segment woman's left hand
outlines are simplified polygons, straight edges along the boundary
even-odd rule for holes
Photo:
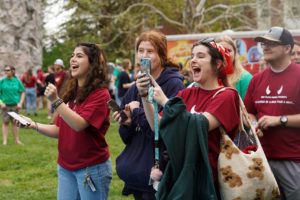
[[[54,102],[59,98],[58,95],[57,90],[55,86],[53,84],[49,83],[49,84],[46,88],[45,93],[44,93],[47,98],[53,103]]]
[[[152,76],[150,75],[151,82],[154,88],[153,89],[153,97],[155,101],[164,107],[166,102],[168,101],[168,99],[164,93],[161,88]]]

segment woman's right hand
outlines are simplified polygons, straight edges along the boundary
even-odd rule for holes
[[[17,127],[28,129],[36,129],[36,123],[31,119],[22,115],[19,116],[23,118],[29,123],[27,125],[23,125],[19,120],[15,119],[13,119],[13,123],[15,123]]]
[[[130,107],[128,106],[126,107],[125,105],[125,110],[124,108],[123,113],[127,115],[128,119],[124,121],[123,122],[121,116],[120,112],[117,111],[113,113],[113,116],[114,120],[120,124],[121,124],[125,125],[130,126],[132,122]]]
[[[2,103],[1,108],[3,110],[5,110],[7,108],[5,103]]]
[[[137,75],[136,86],[138,90],[138,92],[140,95],[144,95],[147,94],[149,87],[150,83],[150,79],[149,78],[145,73],[142,73]]]

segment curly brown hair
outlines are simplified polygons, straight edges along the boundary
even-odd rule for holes
[[[76,47],[82,47],[83,51],[88,57],[89,63],[90,65],[88,75],[82,88],[78,93],[78,83],[77,79],[73,77],[68,81],[66,89],[62,97],[63,101],[66,102],[76,99],[76,104],[80,104],[88,97],[90,93],[99,88],[108,88],[109,82],[107,63],[106,57],[103,50],[99,45],[91,43],[77,43]]]

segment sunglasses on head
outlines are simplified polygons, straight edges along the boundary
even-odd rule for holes
[[[195,45],[193,45],[194,47],[199,45],[202,44],[208,44],[210,47],[217,48],[217,45],[214,39],[215,38],[205,38],[207,39],[200,40],[193,44]]]

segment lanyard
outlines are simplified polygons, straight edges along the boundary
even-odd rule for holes
[[[155,167],[158,168],[159,168],[159,134],[158,117],[158,107],[157,103],[153,98],[153,87],[149,87],[148,94],[148,102],[153,104],[154,108],[154,133],[155,131],[154,140],[154,144],[155,162]]]

